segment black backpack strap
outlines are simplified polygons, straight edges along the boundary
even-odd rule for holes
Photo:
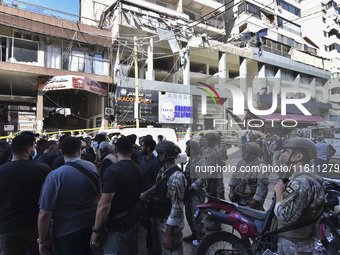
[[[66,162],[65,165],[69,165],[75,168],[88,177],[95,185],[97,189],[97,194],[99,194],[100,188],[99,179],[97,178],[87,170],[85,168],[78,164],[73,162]]]
[[[294,230],[310,225],[316,223],[320,218],[322,214],[322,212],[318,217],[311,219],[307,221],[290,226],[280,228],[280,229],[271,232],[268,234],[277,234]]]

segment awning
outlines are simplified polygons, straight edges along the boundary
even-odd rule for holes
[[[282,115],[279,113],[272,113],[272,114],[261,116],[257,116],[263,120],[267,121],[278,120],[280,121],[289,119],[293,119],[301,123],[309,123],[320,122],[325,121],[325,119],[319,116],[314,115],[304,115],[292,114]]]

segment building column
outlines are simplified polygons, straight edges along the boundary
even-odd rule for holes
[[[315,99],[316,97],[316,78],[314,78],[311,80],[310,87],[311,97]],[[328,90],[327,93],[328,95]]]
[[[275,75],[275,77],[274,88],[278,91],[280,91],[281,85],[281,70],[280,67]],[[271,90],[270,92],[272,92]]]
[[[36,131],[39,133],[43,133],[43,95],[38,95],[37,98],[37,105],[36,109],[37,119],[37,124]]]
[[[226,84],[227,74],[227,68],[226,57],[226,53],[224,52],[219,52],[219,65],[218,69],[219,73],[219,84]]]
[[[247,91],[247,59],[245,58],[240,57],[239,78],[240,76],[240,88],[243,93],[245,96],[246,99]]]
[[[146,80],[155,80],[155,75],[153,61],[153,38],[151,37],[149,42],[148,49],[147,69],[146,76]]]
[[[105,107],[105,97],[101,97],[101,110],[102,108],[101,115],[102,122],[101,124],[101,128],[107,128],[108,126],[108,121],[109,120],[105,119],[105,115],[104,111]]]
[[[181,60],[183,65],[183,85],[190,85],[190,52],[189,48],[184,48],[183,51],[183,55]]]
[[[261,89],[265,89],[267,88],[266,79],[266,66],[265,64],[261,64],[263,65],[261,66],[258,74],[258,78],[260,79],[260,89],[263,90]]]
[[[183,0],[179,0],[178,2],[177,11],[178,12],[182,13],[183,11],[183,6],[182,8],[183,4]]]

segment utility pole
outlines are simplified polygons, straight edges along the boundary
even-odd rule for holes
[[[134,110],[134,114],[136,121],[136,128],[139,128],[139,94],[138,77],[138,53],[137,42],[137,38],[138,37],[134,36],[134,48],[135,66],[135,101]]]

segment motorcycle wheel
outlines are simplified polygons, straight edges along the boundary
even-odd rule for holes
[[[203,239],[200,244],[197,250],[197,255],[249,255],[248,250],[244,247],[239,238],[232,234],[227,232],[217,232],[210,234]]]
[[[340,254],[340,244],[338,243],[334,240],[332,240],[329,244],[327,251],[327,254],[330,255],[335,255]]]

